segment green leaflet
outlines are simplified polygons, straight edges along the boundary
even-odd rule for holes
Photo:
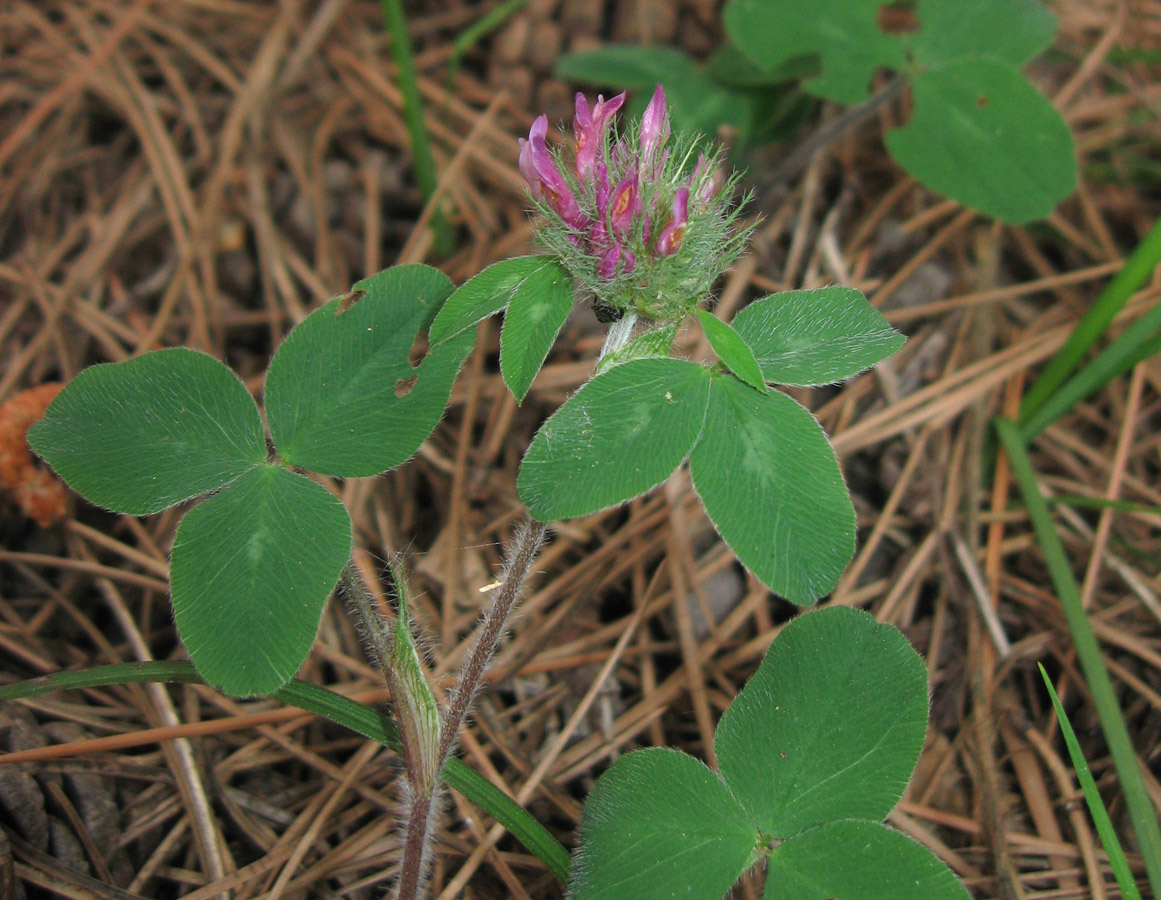
[[[720,720],[715,737],[715,749],[723,776],[762,833],[781,840],[830,821],[853,818],[882,821],[902,796],[923,745],[927,722],[926,666],[897,629],[878,624],[870,615],[838,606],[822,615],[799,617],[780,634],[753,675]]]
[[[1021,67],[1051,45],[1056,29],[1055,16],[1037,0],[921,0],[916,11],[921,28],[912,34],[904,35],[903,39],[920,63],[934,66],[969,57],[985,57],[1016,67]]]
[[[170,580],[177,628],[191,659],[207,682],[233,696],[269,695],[287,683],[299,669],[312,647],[324,604],[350,554],[351,526],[344,505],[323,487],[301,476],[271,464],[255,467],[189,512],[178,526],[171,553]]]
[[[543,275],[534,282],[532,278],[524,281],[524,289],[513,292],[506,311],[500,339],[501,350],[500,365],[502,376],[518,403],[524,399],[573,307],[572,279],[562,270],[550,279]]]
[[[452,293],[432,323],[430,336],[434,346],[438,347],[460,335],[489,316],[506,309],[501,335],[501,374],[518,402],[522,402],[572,308],[574,290],[572,277],[556,259],[550,256],[529,256],[505,260],[489,266]]]
[[[965,59],[915,74],[913,79],[914,111],[908,125],[888,132],[885,140],[892,155],[925,185],[983,213],[1017,224],[1047,216],[1057,203],[1075,189],[1077,179],[1075,153],[1069,128],[1057,110],[1016,69],[988,59]]]
[[[898,36],[885,33],[876,22],[882,0],[819,0],[813,3],[776,2],[772,0],[731,0],[724,9],[723,20],[729,38],[755,63],[768,70],[803,54],[818,54],[821,58],[821,74],[803,82],[803,87],[815,95],[850,105],[866,99],[871,78],[879,68],[902,69],[906,66],[903,44]]]
[[[503,309],[511,302],[524,296],[541,297],[567,296],[571,300],[573,290],[572,277],[552,256],[528,256],[504,260],[489,266],[454,291],[441,308],[430,328],[429,335],[434,346],[443,343]]]
[[[896,352],[906,341],[867,300],[861,292],[839,285],[813,290],[796,290],[771,295],[749,304],[734,317],[733,328],[752,350],[766,381],[779,384],[810,386],[834,383],[858,373]]]
[[[890,5],[880,0],[824,0],[811,4],[761,0],[730,0],[722,16],[729,37],[754,64],[769,71],[803,57],[819,59],[821,73],[802,82],[804,91],[851,106],[868,99],[870,81],[879,69],[893,70],[911,83],[914,100],[913,121],[886,136],[891,154],[925,185],[981,212],[1017,224],[1046,216],[1076,185],[1075,153],[1069,129],[1054,108],[1020,73],[1019,68],[1050,44],[1055,30],[1054,16],[1037,0],[921,0],[912,12],[915,28],[891,29],[882,17]]]
[[[831,822],[786,841],[771,854],[763,900],[927,900],[969,900],[970,895],[946,866],[926,848],[909,837],[875,822],[854,820]]]
[[[269,427],[280,458],[288,464],[335,476],[358,477],[375,475],[400,464],[413,455],[441,419],[456,374],[473,345],[474,335],[464,332],[431,348],[417,369],[408,362],[412,344],[453,290],[449,278],[426,265],[397,266],[357,283],[352,290],[365,294],[346,309],[339,298],[316,310],[293,331],[276,352],[267,375],[265,400]]]
[[[763,393],[767,390],[762,371],[750,347],[731,327],[705,310],[697,309],[696,314],[710,345],[726,367],[745,383]]]
[[[184,347],[147,353],[124,362],[91,366],[75,377],[50,405],[43,420],[29,430],[29,443],[74,490],[97,505],[135,516],[153,513],[218,488],[266,459],[265,440],[257,406],[237,376],[216,359]]]
[[[855,517],[851,501],[828,439],[814,418],[791,398],[777,391],[761,394],[729,376],[713,380],[704,430],[689,459],[693,483],[712,522],[740,562],[775,592],[800,605],[811,604],[831,590],[854,551]]]
[[[612,368],[588,382],[544,423],[524,456],[516,483],[520,497],[534,518],[544,521],[587,515],[630,500],[661,484],[685,458],[700,434],[709,393],[710,373],[706,367],[683,360],[654,358],[634,360]]]
[[[580,848],[574,860],[568,893],[573,900],[668,900],[676,896],[721,898],[749,863],[760,836],[720,778],[694,757],[668,748],[652,748],[624,755],[603,775],[586,800],[580,825]]]
[[[714,742],[723,780],[694,758],[674,750],[657,748],[633,752],[620,759],[602,776],[586,801],[580,827],[580,848],[573,861],[570,889],[575,900],[611,900],[619,898],[718,900],[744,871],[762,860],[769,860],[764,897],[770,900],[966,900],[969,896],[947,867],[926,848],[880,824],[907,784],[923,741],[927,716],[926,666],[895,627],[878,624],[869,614],[841,606],[800,615],[776,637],[759,669],[725,713]]]

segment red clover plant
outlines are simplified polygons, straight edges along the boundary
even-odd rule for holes
[[[423,895],[444,778],[505,824],[580,898],[719,898],[747,867],[768,865],[766,896],[802,900],[842,897],[962,900],[966,892],[931,852],[881,823],[902,794],[922,746],[927,710],[925,667],[899,632],[862,613],[838,607],[798,618],[775,640],[760,669],[723,717],[715,740],[720,775],[688,755],[661,747],[630,753],[603,775],[585,806],[571,876],[566,852],[545,829],[453,756],[455,742],[552,520],[585,515],[631,500],[662,483],[688,461],[692,482],[710,518],[739,561],[771,590],[801,605],[811,604],[831,590],[854,550],[855,515],[833,450],[812,414],[771,384],[815,385],[844,380],[894,352],[904,341],[856,290],[834,287],[757,299],[727,324],[706,311],[715,281],[744,246],[734,176],[721,176],[721,150],[670,131],[664,92],[658,87],[641,121],[621,131],[615,117],[625,97],[577,99],[572,145],[551,145],[544,115],[520,144],[519,164],[540,217],[539,241],[549,253],[497,262],[458,288],[432,267],[403,265],[372,276],[304,320],[277,350],[266,375],[265,408],[272,458],[256,404],[234,374],[207,355],[177,348],[87,369],[65,388],[29,436],[31,445],[83,496],[109,509],[140,516],[209,494],[180,520],[171,551],[171,588],[178,631],[202,679],[232,695],[272,694],[320,711],[400,751],[406,766],[405,850],[394,895],[407,900]],[[612,326],[595,373],[540,429],[523,459],[516,488],[531,517],[513,536],[502,576],[445,709],[436,701],[412,635],[404,574],[390,567],[395,621],[386,622],[352,563],[350,516],[331,490],[300,471],[341,478],[372,476],[407,461],[437,425],[481,319],[504,310],[499,368],[517,400],[524,399],[579,291]],[[337,582],[392,693],[396,727],[389,729],[292,678],[310,650],[325,601]],[[710,364],[670,356],[674,336],[693,315],[718,359]],[[412,343],[425,331],[430,349],[417,370],[408,362]]]

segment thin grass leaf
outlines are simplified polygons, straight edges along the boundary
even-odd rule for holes
[[[1114,318],[1130,297],[1152,273],[1161,260],[1161,219],[1159,219],[1126,261],[1124,266],[1107,286],[1087,313],[1077,324],[1069,338],[1025,395],[1021,404],[1019,418],[1023,424],[1040,411],[1067,379],[1092,345],[1103,335]]]
[[[562,883],[567,881],[570,864],[570,854],[539,822],[500,790],[457,758],[450,758],[441,772],[448,785],[492,816],[549,868]],[[58,691],[137,683],[163,682],[204,683],[190,662],[182,661],[154,661],[100,666],[82,670],[63,672],[6,685],[0,685],[0,701],[21,699]],[[295,680],[271,696],[279,701],[316,714],[400,753],[401,747],[399,732],[386,713],[364,706],[349,698],[323,687]]]
[[[1035,412],[1022,422],[1021,429],[1025,442],[1029,442],[1074,405],[1161,348],[1161,302],[1158,302],[1097,355],[1094,359],[1055,391]]]
[[[1098,643],[1083,607],[1080,592],[1069,561],[1037,482],[1035,471],[1016,422],[1006,418],[996,418],[996,431],[1009,460],[1012,473],[1019,486],[1068,624],[1082,672],[1092,697],[1123,793],[1154,896],[1161,896],[1161,829],[1140,770],[1140,765]]]
[[[424,119],[423,105],[418,86],[418,76],[402,0],[381,0],[382,13],[389,36],[392,55],[398,74],[398,82],[403,101],[403,110],[409,136],[414,174],[425,202],[429,202],[437,187],[436,169],[429,135]],[[454,238],[447,221],[436,208],[429,219],[435,247],[439,254],[447,256],[454,250]]]
[[[1037,664],[1055,710],[1071,760],[1101,841],[1109,858],[1110,864],[1124,900],[1140,900],[1140,895],[1123,851],[1080,746],[1055,689],[1043,665]]]
[[[454,83],[462,65],[464,55],[490,33],[504,24],[527,5],[530,0],[507,0],[486,13],[462,31],[454,40],[445,84],[447,97],[454,95]]]

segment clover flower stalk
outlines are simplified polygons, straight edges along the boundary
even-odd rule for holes
[[[741,251],[747,232],[734,226],[739,212],[730,202],[736,178],[721,181],[716,174],[722,151],[698,152],[694,141],[672,136],[664,92],[658,86],[640,122],[621,135],[614,118],[626,99],[623,94],[590,105],[582,94],[577,94],[571,153],[548,147],[548,118],[539,116],[520,145],[518,163],[533,200],[545,216],[538,237],[594,298],[594,306],[617,321],[609,332],[627,336],[638,317],[660,326],[678,323],[708,296],[715,280]],[[353,568],[343,577],[345,586],[371,640],[372,655],[385,672],[394,699],[408,773],[409,804],[404,856],[394,900],[416,900],[425,891],[441,772],[481,684],[546,535],[547,525],[531,520],[515,532],[506,553],[505,572],[442,714],[428,687],[408,627],[403,578],[393,570],[400,616],[394,634],[388,634]]]
[[[677,323],[710,295],[713,284],[743,248],[748,230],[737,227],[738,208],[731,203],[737,176],[722,180],[718,173],[722,152],[718,147],[699,151],[697,140],[672,135],[664,90],[658,85],[639,123],[632,124],[621,134],[614,117],[624,103],[624,93],[607,100],[601,95],[591,107],[583,94],[577,93],[571,150],[548,146],[548,119],[543,114],[534,121],[527,140],[520,140],[519,167],[542,218],[537,239],[558,258],[591,296],[599,316],[608,321],[629,315],[657,323]]]

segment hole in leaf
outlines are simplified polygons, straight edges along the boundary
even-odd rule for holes
[[[352,290],[347,292],[339,297],[339,304],[336,312],[336,316],[341,315],[356,303],[363,299],[366,295],[366,291],[362,290]]]
[[[402,398],[406,396],[410,393],[417,381],[419,375],[413,375],[407,378],[398,380],[395,386],[395,397]]]
[[[981,94],[977,98],[976,103],[979,108],[983,109],[988,106],[989,100],[986,95]]]
[[[894,35],[912,33],[920,30],[921,24],[914,10],[914,4],[909,2],[897,2],[884,5],[879,8],[876,15],[876,23],[882,32]]]
[[[410,348],[408,357],[410,365],[414,368],[418,368],[421,364],[429,351],[429,344],[426,332],[419,332],[416,336]]]

